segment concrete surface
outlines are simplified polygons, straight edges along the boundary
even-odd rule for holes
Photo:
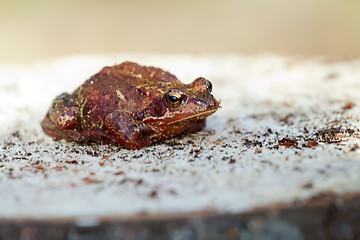
[[[29,66],[1,66],[0,71],[0,201],[0,219],[58,219],[63,218],[94,219],[112,217],[128,218],[145,214],[149,217],[164,214],[176,215],[191,212],[238,213],[280,204],[290,206],[322,194],[340,195],[360,192],[360,147],[359,143],[360,95],[360,61],[330,62],[324,58],[308,59],[270,55],[245,56],[231,55],[128,55],[120,54],[108,56],[80,56],[33,64]],[[189,82],[201,75],[212,81],[214,95],[221,100],[222,109],[209,118],[204,131],[181,138],[176,138],[132,152],[115,146],[56,142],[42,132],[40,124],[53,98],[64,91],[71,92],[85,80],[104,66],[119,63],[127,59],[145,65],[152,65],[168,70],[184,82]]]

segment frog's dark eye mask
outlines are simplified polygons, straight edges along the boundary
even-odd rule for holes
[[[185,99],[184,98],[183,94],[175,90],[171,90],[165,94],[164,99],[167,106],[171,108],[177,108],[181,106],[184,102]]]

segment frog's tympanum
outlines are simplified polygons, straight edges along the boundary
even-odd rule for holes
[[[189,84],[183,84],[173,75],[161,69],[153,67],[146,67],[130,62],[125,62],[121,64],[104,68],[98,73],[89,79],[72,94],[65,93],[57,97],[53,102],[46,116],[41,125],[45,132],[56,140],[63,139],[69,141],[82,142],[93,141],[103,143],[113,142],[129,149],[138,149],[166,138],[180,135],[186,133],[199,131],[204,128],[206,117],[214,113],[219,107],[219,102],[211,95],[212,85],[206,78],[199,77]]]

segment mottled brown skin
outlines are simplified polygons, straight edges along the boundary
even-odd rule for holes
[[[68,141],[83,142],[89,141],[118,143],[123,147],[130,149],[138,149],[166,138],[180,135],[184,133],[200,131],[205,125],[205,118],[215,112],[219,107],[219,103],[211,94],[211,83],[203,78],[198,78],[189,84],[183,84],[173,75],[158,68],[141,66],[131,62],[125,62],[111,67],[106,67],[88,80],[71,95],[65,93],[57,97],[53,102],[46,116],[41,125],[46,134],[52,136],[55,140],[64,139]]]

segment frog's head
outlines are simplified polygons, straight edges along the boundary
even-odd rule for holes
[[[211,93],[212,89],[212,85],[210,81],[202,77],[199,77],[189,84],[173,83],[163,89],[163,94],[152,102],[142,113],[144,123],[148,123],[154,127],[159,126],[163,128],[169,128],[178,129],[178,131],[189,128],[195,122],[201,119],[203,119],[214,113],[220,106],[220,102],[216,100]]]

